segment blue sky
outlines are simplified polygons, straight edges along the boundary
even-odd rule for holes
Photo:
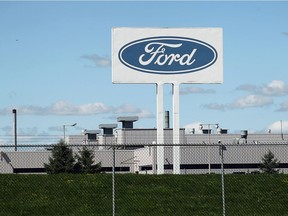
[[[288,131],[288,74],[288,2],[282,1],[261,2],[205,1],[201,2],[193,1],[161,1],[157,2],[149,1],[122,1],[54,2],[30,2],[0,2],[0,84],[1,88],[0,95],[0,142],[5,144],[5,136],[13,134],[13,120],[12,109],[16,108],[18,112],[18,135],[63,135],[63,124],[72,124],[77,122],[77,127],[67,128],[67,134],[80,134],[82,129],[98,129],[98,124],[117,123],[117,116],[139,115],[139,121],[135,123],[135,127],[142,128],[156,127],[156,105],[155,84],[112,84],[111,51],[111,28],[116,27],[223,27],[224,69],[224,84],[182,84],[180,91],[180,126],[187,128],[198,127],[199,123],[219,123],[221,127],[228,128],[230,133],[236,133],[244,129],[254,132],[266,133],[269,128],[275,133],[279,132],[281,120],[284,132]],[[165,86],[165,110],[172,110],[171,84]]]

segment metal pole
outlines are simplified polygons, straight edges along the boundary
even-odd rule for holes
[[[115,216],[115,146],[113,146],[113,159],[112,174],[112,215]]]
[[[212,124],[208,123],[210,124],[200,124],[200,128],[201,130],[203,129],[203,125],[207,125],[208,127],[208,147],[207,145],[208,149],[208,157],[207,155],[208,159],[208,174],[211,174],[211,148],[210,150],[211,146],[211,134],[212,128],[211,130],[211,125],[215,125],[217,129],[219,126],[218,122],[217,124]]]
[[[156,85],[157,89],[156,93],[157,107],[157,151],[156,149],[157,155],[157,174],[164,174],[164,136],[163,117],[163,83],[157,83]]]
[[[14,141],[15,151],[17,151],[17,113],[16,109],[13,109],[12,112],[14,115]]]
[[[208,144],[209,142],[208,151],[208,173],[211,174],[211,155],[210,148],[211,143],[211,139],[210,135],[211,137],[210,133],[211,135],[210,124],[208,124],[208,142],[209,140]]]
[[[226,150],[226,147],[220,142],[222,141],[217,142],[221,145],[219,146],[220,150],[220,153],[219,151],[221,158],[221,179],[222,195],[222,200],[223,216],[227,215],[226,214],[226,210],[225,199],[225,192],[224,175],[224,150]]]
[[[177,83],[173,83],[173,144],[177,144],[174,146],[173,147],[173,174],[180,174],[180,145],[179,147],[180,141],[180,124],[179,115],[180,111],[179,104],[180,104],[179,99],[179,85],[181,85]]]
[[[283,141],[284,139],[283,134],[282,121],[283,120],[280,120],[281,132],[281,137]]]
[[[156,145],[156,141],[153,141],[152,144],[153,146],[151,147],[152,159],[152,171],[153,171],[152,173],[156,175],[157,173],[157,146],[154,145]],[[146,172],[147,174],[147,169]]]
[[[69,125],[63,125],[64,137],[63,136],[64,140],[63,139],[64,143],[66,143],[65,139],[66,139],[65,133],[66,129],[66,126],[68,126],[73,127],[77,125],[77,123],[73,123],[75,124]]]

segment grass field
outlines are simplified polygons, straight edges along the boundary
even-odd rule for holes
[[[27,175],[5,174],[0,176],[0,215],[6,216],[13,215],[38,215],[73,215],[77,216],[100,215],[112,215],[112,176],[108,174],[84,175]],[[151,216],[172,215],[222,215],[221,182],[221,175],[152,175],[118,174],[115,179],[116,183],[116,215],[122,216],[147,215]],[[246,215],[257,215],[261,216],[268,215],[278,216],[288,215],[288,175],[278,174],[280,175],[237,175],[225,175],[226,211],[226,216]]]

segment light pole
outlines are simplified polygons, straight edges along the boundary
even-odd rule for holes
[[[218,141],[219,147],[219,154],[221,158],[221,179],[222,195],[222,200],[223,216],[227,215],[226,214],[226,210],[225,197],[225,192],[224,175],[224,150],[226,150],[226,147],[222,144],[221,140]]]
[[[15,151],[17,151],[17,110],[15,109],[13,109],[12,112],[14,115],[14,141]]]
[[[283,131],[282,124],[282,120],[280,120],[280,124],[281,136],[282,140],[284,140]]]
[[[203,125],[209,126],[208,127],[208,146],[209,144],[208,149],[208,173],[211,174],[211,154],[210,150],[211,140],[210,136],[211,134],[211,125],[214,125],[216,128],[217,129],[219,128],[219,124],[218,123],[214,124],[210,124],[211,123],[207,124],[200,124],[199,127],[201,131],[203,129]]]
[[[77,125],[77,123],[75,123],[71,125],[63,125],[64,137],[64,142],[65,144],[65,140],[66,136],[65,137],[66,126],[68,126],[73,127]]]

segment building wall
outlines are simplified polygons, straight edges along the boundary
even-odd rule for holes
[[[1,151],[0,168],[0,173],[31,172],[45,172],[44,167],[44,163],[49,163],[49,157],[51,157],[51,151],[19,152],[21,151],[13,152],[7,152]],[[130,160],[134,158],[134,151],[124,150],[119,150],[115,149],[115,168],[116,166],[119,172],[121,167],[125,170],[124,168],[129,169],[129,172],[135,172],[135,165],[130,163]],[[107,150],[94,150],[94,159],[95,163],[101,162],[101,167],[105,168],[106,172],[111,172],[113,164],[113,149]],[[77,150],[72,152],[77,153]]]
[[[48,159],[50,155],[51,157],[51,152],[49,151],[45,151],[35,152],[37,151],[29,152],[25,151],[25,152],[18,151],[14,152],[3,152],[2,150],[1,155],[1,161],[0,159],[1,167],[1,173],[12,173],[18,171],[16,170],[25,169],[28,173],[30,169],[31,172],[35,171],[33,170],[44,168],[44,163],[48,163],[49,161]]]
[[[220,140],[228,149],[224,152],[225,173],[242,172],[248,172],[260,170],[255,166],[261,162],[261,158],[270,150],[274,153],[276,158],[286,167],[281,168],[281,172],[287,173],[288,167],[288,148],[287,146],[288,134],[248,134],[247,140],[242,138],[240,134],[185,134],[184,128],[180,130],[180,144],[184,145],[180,149],[180,155],[181,173],[208,173],[208,164],[211,164],[211,172],[220,173],[220,161],[218,141]],[[115,165],[119,171],[135,173],[135,172],[146,173],[156,173],[157,156],[157,147],[153,144],[156,140],[157,133],[156,129],[116,129],[114,135],[109,136],[99,135],[98,140],[94,143],[82,142],[86,139],[84,135],[79,135],[67,136],[67,143],[72,146],[75,154],[81,147],[76,145],[94,144],[95,163],[101,162],[102,167],[107,167],[106,172],[111,172],[113,164],[113,147],[117,148],[115,151]],[[48,163],[48,159],[51,155],[51,151],[22,151],[19,149],[16,153],[12,148],[8,149],[3,148],[1,152],[0,169],[0,173],[13,173],[17,169],[29,169],[37,171],[44,168],[44,163]],[[173,140],[173,129],[164,129],[165,140],[164,160],[165,173],[172,173],[173,153],[171,145]],[[128,147],[133,145],[133,149]]]
[[[123,129],[117,129],[115,135],[117,139],[117,144],[134,145],[140,145],[151,144],[155,142],[157,142],[157,130],[155,129],[129,129],[125,128]],[[164,143],[168,144],[172,144],[173,142],[173,130],[171,129],[164,129]],[[180,143],[186,143],[185,133],[185,129],[180,129]]]
[[[242,172],[247,173],[255,171],[259,171],[258,165],[261,163],[261,158],[270,150],[275,156],[286,168],[280,168],[280,173],[288,173],[288,147],[284,145],[227,145],[224,154],[224,159],[225,173],[229,173]],[[221,158],[219,152],[219,145],[215,146],[186,146],[180,148],[180,154],[181,174],[203,174],[208,173],[208,165],[210,162],[211,173],[221,173]],[[157,163],[157,159],[155,156],[157,151],[157,147],[147,147],[139,151],[134,151],[139,161],[138,168],[140,173],[156,173],[155,166],[152,165]],[[165,147],[164,154],[164,160],[165,173],[172,173],[173,171],[172,167],[173,161],[173,147]]]
[[[188,144],[209,144],[209,139],[211,144],[217,144],[220,139],[222,143],[227,144],[246,144],[246,140],[243,138],[241,138],[241,134],[190,134],[186,134],[185,136],[187,145]],[[288,137],[287,133],[282,135],[280,134],[270,134],[266,133],[268,134],[248,134],[247,139],[247,144],[259,144],[280,143],[287,143]]]

